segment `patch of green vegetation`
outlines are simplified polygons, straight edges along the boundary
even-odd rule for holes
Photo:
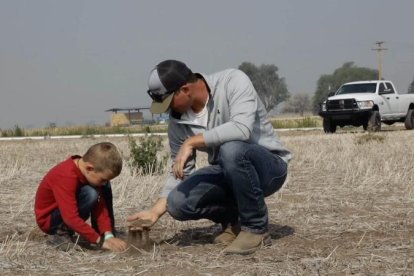
[[[151,124],[127,126],[98,126],[92,125],[80,126],[60,127],[53,123],[49,123],[46,127],[35,129],[24,129],[16,125],[13,129],[0,130],[1,137],[43,136],[41,137],[53,136],[61,136],[80,135],[83,137],[91,137],[95,135],[118,134],[150,133],[165,133],[168,129],[168,125],[164,124]],[[277,129],[280,128],[298,128],[321,127],[322,123],[320,118],[316,116],[311,116],[307,117],[287,118],[273,119],[271,121],[273,127]]]
[[[0,128],[1,136],[4,137],[21,137],[25,136],[25,130],[19,126],[17,125],[15,125],[14,128],[10,129],[2,130]]]
[[[163,140],[161,136],[151,135],[153,136],[148,136],[140,137],[138,140],[139,143],[131,137],[129,137],[130,159],[132,169],[136,171],[137,173],[145,175],[162,174],[166,166],[168,158],[168,155],[160,156],[160,153],[163,149],[162,140]]]
[[[119,126],[107,127],[109,126],[94,126],[88,125],[84,126],[62,127],[56,127],[56,125],[49,125],[45,128],[31,129],[24,130],[24,129],[16,125],[13,129],[0,130],[1,137],[10,137],[33,136],[41,136],[45,137],[50,136],[61,136],[80,135],[83,137],[90,137],[94,135],[119,134],[146,133],[165,133],[167,130],[167,125],[139,125],[123,127]]]
[[[316,127],[320,127],[321,125],[321,119],[317,117],[304,117],[302,118],[296,118],[276,119],[271,121],[272,125],[275,129],[282,128],[303,128]]]

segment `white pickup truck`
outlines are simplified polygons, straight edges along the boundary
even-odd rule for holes
[[[337,126],[343,127],[344,125],[363,126],[364,130],[377,131],[381,130],[381,122],[389,125],[398,122],[404,122],[406,129],[414,129],[414,94],[398,94],[391,81],[382,80],[380,81],[362,81],[345,83],[331,96],[321,104],[321,108],[319,114],[323,119],[323,128],[326,133],[335,133]]]

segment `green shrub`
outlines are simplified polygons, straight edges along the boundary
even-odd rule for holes
[[[129,138],[130,156],[130,160],[132,169],[139,173],[146,175],[159,174],[163,173],[165,167],[167,162],[168,157],[165,155],[161,158],[159,153],[163,148],[162,141],[162,137],[158,136],[145,136],[139,138],[139,144],[137,144],[136,140],[130,137]]]

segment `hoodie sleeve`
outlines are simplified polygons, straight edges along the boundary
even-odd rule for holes
[[[225,91],[218,91],[218,93],[226,93],[228,104],[230,111],[230,120],[205,132],[204,135],[205,142],[208,147],[217,146],[229,141],[245,141],[250,139],[254,124],[258,102],[257,93],[254,88],[252,83],[246,74],[239,70],[234,70],[228,79]]]

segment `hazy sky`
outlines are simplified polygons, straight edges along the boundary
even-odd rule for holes
[[[356,65],[377,69],[375,41],[383,40],[388,51],[384,51],[384,77],[393,81],[399,91],[405,93],[414,76],[414,0],[284,0],[274,1],[215,0],[203,1],[177,0],[171,1],[79,0],[0,0],[0,128],[9,128],[17,124],[23,127],[42,127],[52,122],[62,125],[70,123],[82,124],[92,122],[101,124],[109,120],[110,114],[103,111],[113,107],[149,106],[150,100],[146,93],[148,72],[159,62],[165,59],[178,59],[184,61],[193,71],[207,73],[238,66],[244,61],[260,64],[275,64],[279,69],[279,75],[285,78],[290,93],[306,92],[313,95],[320,74],[330,74],[345,62],[354,61]]]

